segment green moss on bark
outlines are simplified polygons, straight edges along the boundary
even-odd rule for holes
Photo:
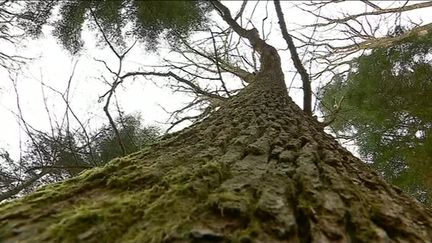
[[[5,204],[0,207],[1,218],[27,217],[31,220],[49,214],[51,219],[40,223],[47,226],[45,230],[34,237],[31,241],[72,242],[84,241],[89,242],[142,242],[159,242],[171,238],[183,237],[188,234],[193,217],[209,207],[208,195],[224,181],[229,175],[227,168],[223,164],[210,161],[183,161],[160,163],[139,160],[140,154],[133,156],[114,160],[104,167],[93,169],[85,172],[77,177],[61,183],[45,186],[33,194],[20,200]],[[12,229],[16,227],[2,219],[0,227]],[[11,231],[0,231],[0,239],[5,239],[10,236]],[[47,204],[52,204],[52,209],[47,209]]]

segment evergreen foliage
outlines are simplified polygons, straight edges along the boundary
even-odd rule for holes
[[[390,47],[373,50],[371,54],[362,56],[357,59],[346,76],[335,76],[333,82],[322,90],[322,109],[326,115],[330,115],[334,105],[343,99],[340,111],[331,126],[338,134],[348,135],[354,139],[359,147],[360,154],[382,173],[385,178],[401,187],[421,201],[431,205],[432,201],[432,173],[430,169],[432,162],[432,60],[432,33],[420,37],[416,36]]]
[[[203,1],[150,1],[128,0],[72,0],[70,1],[31,1],[26,4],[27,11],[24,14],[26,17],[22,24],[33,36],[41,35],[42,25],[46,24],[56,8],[58,6],[59,18],[54,23],[54,34],[65,48],[74,53],[78,52],[81,48],[83,44],[81,37],[81,33],[85,24],[89,24],[89,26],[94,28],[96,27],[95,18],[106,36],[121,46],[125,37],[129,36],[133,36],[146,43],[148,49],[155,50],[162,34],[169,40],[175,42],[179,36],[185,37],[193,30],[202,27],[207,20],[206,15],[210,10],[210,4]]]
[[[117,119],[116,123],[119,124],[119,134],[127,154],[135,152],[156,141],[160,134],[159,128],[152,126],[143,126],[141,122],[142,120],[139,115],[127,115]],[[122,152],[112,127],[105,125],[99,130],[98,135],[95,140],[95,145],[97,156],[99,161],[103,161],[104,164],[113,159],[122,155]]]

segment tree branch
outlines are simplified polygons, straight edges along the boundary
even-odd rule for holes
[[[297,49],[289,33],[288,33],[282,10],[280,4],[280,0],[274,0],[274,3],[279,23],[281,29],[282,35],[286,42],[291,55],[291,58],[296,69],[300,75],[302,81],[303,87],[303,109],[308,115],[312,115],[312,96],[311,81],[309,75],[303,65],[300,59],[298,54]]]
[[[353,14],[343,18],[338,19],[326,18],[320,16],[328,21],[329,22],[323,23],[318,23],[315,25],[320,26],[325,26],[337,23],[342,23],[355,19],[359,17],[366,16],[379,15],[393,13],[399,13],[413,10],[423,8],[432,7],[432,1],[428,1],[426,2],[422,2],[406,6],[393,8],[382,9],[370,12],[365,12],[357,14]]]
[[[165,73],[157,72],[129,72],[119,77],[123,80],[128,77],[135,76],[151,76],[168,77],[172,77],[178,81],[187,85],[196,93],[207,97],[212,98],[219,100],[223,100],[227,99],[223,97],[209,92],[205,91],[198,86],[194,84],[194,83],[179,76],[170,71]]]

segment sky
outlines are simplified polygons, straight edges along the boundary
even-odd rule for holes
[[[63,92],[72,73],[74,73],[71,84],[71,107],[83,121],[89,120],[89,128],[94,128],[107,121],[102,109],[104,103],[97,103],[99,96],[108,90],[108,86],[102,82],[101,75],[110,78],[104,66],[94,59],[104,60],[114,69],[118,64],[114,55],[106,46],[101,48],[95,40],[94,34],[87,30],[83,32],[83,38],[86,44],[83,50],[79,56],[73,56],[62,48],[50,34],[52,28],[45,26],[44,31],[44,36],[36,40],[26,40],[22,43],[26,45],[17,47],[16,53],[34,58],[26,64],[15,78],[23,115],[27,122],[39,130],[49,130],[49,118],[47,114],[48,109],[53,119],[62,117],[65,107],[59,95],[46,88],[42,89],[41,82]],[[117,95],[119,102],[126,113],[140,112],[146,125],[157,125],[167,129],[166,122],[170,115],[164,110],[171,111],[179,108],[191,99],[183,94],[175,93],[165,86],[167,82],[159,79],[155,82],[143,79],[129,80],[125,85],[118,90]],[[16,159],[19,155],[20,141],[26,139],[19,125],[15,114],[17,110],[16,97],[12,83],[5,70],[0,70],[0,147],[9,151]],[[170,57],[169,48],[165,47],[160,48],[158,53],[151,53],[145,52],[142,44],[137,44],[128,55],[124,63],[126,69],[132,71],[140,68],[149,71],[154,70],[150,65],[161,64],[162,59]],[[269,42],[281,50],[287,46],[280,36],[279,27],[273,11],[274,7],[272,3],[267,4],[263,2],[256,9],[254,15],[254,25],[261,29],[261,20],[265,18],[267,8],[269,19],[265,23],[264,29],[270,33]],[[298,23],[313,23],[316,19],[292,7],[296,2],[281,2],[289,28],[296,28]],[[364,10],[364,5],[359,2],[349,1],[345,4],[340,4],[337,9],[329,10],[328,15],[337,15],[343,11],[356,12]],[[280,53],[286,74],[286,81],[289,85],[294,74],[288,51],[281,51]],[[424,10],[403,14],[413,20],[422,18],[425,23],[432,22],[429,12]],[[302,105],[302,94],[300,89],[291,89],[290,94],[296,103]],[[242,2],[229,1],[224,3],[235,13]],[[255,3],[252,1],[248,6],[245,16],[252,11]],[[297,75],[293,87],[301,86]],[[0,48],[4,49],[10,47],[1,44]],[[44,106],[44,91],[47,107]],[[221,20],[216,16],[217,21]]]

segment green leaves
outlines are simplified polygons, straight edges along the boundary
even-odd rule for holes
[[[355,140],[361,154],[366,160],[370,160],[383,176],[424,202],[431,203],[432,183],[432,173],[430,169],[432,165],[432,105],[432,39],[430,34],[425,38],[424,36],[410,39],[404,42],[400,42],[390,48],[373,50],[371,54],[359,57],[353,65],[348,75],[342,76],[335,76],[333,82],[322,90],[322,102],[321,107],[325,114],[330,114],[335,100],[339,100],[344,97],[341,109],[335,121],[331,126],[337,133],[350,136]]]

